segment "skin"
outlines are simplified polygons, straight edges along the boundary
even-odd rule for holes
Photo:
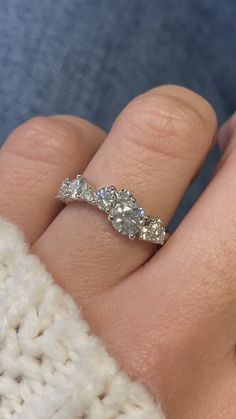
[[[94,332],[104,340],[108,350],[130,376],[143,382],[156,399],[160,400],[168,419],[234,419],[236,415],[236,376],[235,372],[236,314],[236,260],[235,256],[236,212],[236,118],[232,117],[221,129],[219,136],[222,158],[209,185],[168,242],[156,253],[152,245],[138,241],[132,241],[113,230],[103,213],[81,202],[65,207],[55,199],[61,179],[82,173],[99,187],[112,184],[129,187],[147,213],[158,216],[169,223],[187,187],[198,171],[215,140],[217,123],[214,111],[206,100],[193,92],[178,86],[161,86],[135,98],[122,112],[107,135],[99,128],[79,118],[70,116],[37,117],[16,129],[7,140],[0,151],[0,214],[19,225],[24,232],[33,252],[41,258],[58,283],[73,295]]]

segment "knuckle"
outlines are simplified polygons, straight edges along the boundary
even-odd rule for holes
[[[17,128],[11,133],[7,143],[7,150],[12,153],[16,154],[35,161],[39,161],[56,165],[64,165],[70,157],[71,142],[76,141],[75,135],[72,135],[70,124],[66,122],[55,120],[45,117],[38,116],[31,119]]]
[[[200,113],[185,101],[180,98],[161,93],[162,94],[142,95],[134,99],[130,103],[123,112],[118,120],[119,130],[119,135],[130,141],[134,141],[139,145],[158,153],[162,154],[166,154],[176,158],[187,159],[191,159],[195,153],[202,149],[204,143],[208,147],[206,139],[206,134],[207,128],[204,120]]]

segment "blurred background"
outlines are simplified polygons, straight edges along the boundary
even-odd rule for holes
[[[0,143],[4,141],[9,132],[16,126],[35,115],[45,115],[63,113],[80,115],[108,130],[116,116],[131,98],[144,91],[160,84],[171,83],[181,84],[195,90],[209,100],[216,110],[220,124],[236,109],[236,0],[148,0],[0,0]],[[188,191],[175,217],[174,224],[178,223],[208,182],[220,153],[216,147],[211,153],[198,178]]]

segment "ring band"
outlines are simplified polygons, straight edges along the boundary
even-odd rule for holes
[[[128,236],[131,240],[136,238],[156,244],[163,245],[167,238],[165,228],[161,219],[155,217],[151,217],[145,214],[143,209],[139,206],[137,201],[129,190],[125,188],[122,188],[118,190],[113,186],[103,187],[97,190],[89,183],[85,177],[81,175],[77,175],[76,179],[72,179],[68,178],[63,181],[58,192],[57,197],[62,201],[68,204],[74,201],[84,201],[104,211],[107,215],[114,228],[120,233]]]

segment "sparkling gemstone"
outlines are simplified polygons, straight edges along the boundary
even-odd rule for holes
[[[140,238],[144,240],[148,240],[148,233],[149,231],[147,226],[144,226],[141,231],[140,234]]]
[[[165,234],[166,236],[165,229],[165,228],[161,226],[159,226],[158,225],[157,230],[154,237],[155,237],[155,243],[157,243],[163,245],[165,240]]]
[[[87,190],[83,190],[81,194],[84,199],[88,202],[90,203],[94,203],[96,199],[95,194],[92,189],[88,188]]]
[[[58,198],[64,201],[66,201],[66,200],[68,196],[68,187],[70,183],[70,179],[68,178],[69,179],[65,179],[61,185],[57,195]]]
[[[78,198],[86,189],[87,191],[87,185],[85,180],[83,177],[79,177],[77,178],[71,182],[68,188],[70,194],[72,198]]]
[[[118,197],[116,189],[113,187],[103,187],[96,192],[96,200],[99,208],[103,210],[108,211],[117,203],[117,199]]]
[[[165,230],[160,219],[152,219],[149,223],[144,225],[141,230],[139,236],[142,240],[150,241],[157,244],[162,244],[164,243],[165,235]]]
[[[131,207],[136,208],[138,207],[138,204],[136,200],[129,190],[127,189],[120,189],[118,193],[119,200],[124,201],[130,205]]]
[[[123,202],[121,201],[115,205],[116,206],[109,211],[109,216],[114,227],[117,230],[121,233],[133,237],[139,232],[141,228],[144,223],[144,213],[143,209],[139,208],[129,204],[130,203],[125,201]]]

